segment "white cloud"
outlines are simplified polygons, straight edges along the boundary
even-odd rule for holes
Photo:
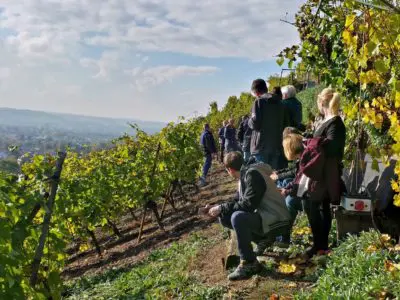
[[[6,86],[6,81],[10,78],[11,74],[11,69],[9,68],[1,68],[0,66],[0,91],[4,90]]]
[[[10,68],[0,68],[0,82],[6,79],[10,76],[11,72]]]
[[[82,67],[95,69],[97,73],[92,77],[95,78],[104,79],[108,79],[111,71],[115,70],[118,66],[119,60],[119,53],[115,51],[105,51],[107,52],[103,52],[101,56],[98,60],[86,57],[79,60]]]
[[[7,28],[18,34],[10,39],[9,44],[17,49],[23,55],[39,53],[50,55],[63,55],[69,50],[78,48],[83,44],[105,46],[118,48],[122,46],[126,46],[136,51],[170,51],[208,57],[245,57],[253,59],[271,59],[283,46],[291,44],[297,40],[297,33],[278,20],[288,11],[293,12],[294,8],[304,1],[226,0],[207,1],[171,0],[100,0],[96,1],[82,0],[57,1],[53,0],[3,0],[0,6],[4,8],[0,22],[0,28]]]
[[[294,43],[298,40],[295,28],[279,21],[289,11],[289,18],[305,0],[282,1],[278,0],[224,0],[206,1],[170,0],[0,0],[0,77],[2,105],[101,115],[124,116],[131,114],[143,118],[169,120],[177,114],[186,114],[195,110],[201,110],[224,89],[224,95],[231,92],[231,83],[222,82],[222,87],[211,75],[219,71],[219,76],[225,72],[225,64],[211,58],[237,57],[252,60],[274,60],[273,56],[286,46]],[[188,82],[185,86],[174,86],[177,77]],[[190,90],[191,96],[182,100]],[[196,80],[186,80],[197,75]],[[157,85],[161,89],[151,89]],[[170,96],[165,100],[165,93]]]
[[[205,74],[210,74],[219,71],[219,68],[211,66],[198,66],[196,67],[183,65],[177,66],[163,65],[165,66],[160,66],[148,68],[144,69],[144,68],[137,67],[130,70],[126,70],[125,74],[133,76],[134,82],[134,86],[140,91],[144,91],[150,87],[155,86],[162,84],[166,82],[170,82],[174,79],[183,76],[193,76]]]

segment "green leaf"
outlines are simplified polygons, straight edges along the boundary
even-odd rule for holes
[[[375,61],[374,65],[376,70],[380,73],[387,73],[389,69],[385,63],[386,62],[382,59],[379,59]]]
[[[51,292],[53,298],[56,299],[61,299],[61,284],[62,282],[60,277],[59,272],[53,271],[48,275],[48,282]]]
[[[378,172],[379,172],[379,166],[378,161],[377,159],[373,159],[371,166],[372,169]]]
[[[279,66],[282,66],[284,62],[284,58],[282,57],[281,57],[277,59],[276,62]]]
[[[347,72],[346,75],[346,79],[347,79],[353,82],[354,83],[358,83],[358,79],[357,74],[353,71],[351,70]]]
[[[377,44],[372,41],[369,41],[367,44],[368,55],[371,56],[375,50],[377,46]]]

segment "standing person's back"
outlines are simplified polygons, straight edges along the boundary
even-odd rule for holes
[[[291,125],[289,113],[279,98],[275,95],[269,94],[265,81],[262,79],[258,79],[253,82],[252,89],[252,93],[257,97],[253,105],[252,112],[252,116],[249,121],[249,125],[252,130],[251,147],[251,153],[257,160],[268,164],[275,170],[283,168],[287,166],[287,161],[283,154],[282,139],[282,135],[284,128]]]
[[[228,121],[223,121],[222,125],[223,126],[219,129],[218,134],[220,146],[220,160],[223,164],[224,153],[225,149],[225,129],[228,123]]]
[[[234,120],[230,118],[228,126],[225,129],[224,135],[225,141],[225,148],[226,152],[239,151],[240,151],[240,149],[237,142],[236,135],[236,130],[234,126]]]
[[[282,96],[283,98],[281,87],[277,86],[273,88],[271,94],[278,96],[279,99],[282,100]]]
[[[246,116],[244,116],[242,121],[239,127],[238,135],[238,139],[241,144],[241,147],[243,152],[244,158],[244,160],[246,163],[249,159],[251,154],[250,153],[250,146],[251,140],[252,130],[249,126],[249,118],[246,114]]]
[[[293,126],[301,130],[305,130],[305,126],[302,123],[302,104],[296,97],[296,90],[294,86],[292,85],[289,85],[282,87],[282,102],[287,108],[289,112],[292,123]]]

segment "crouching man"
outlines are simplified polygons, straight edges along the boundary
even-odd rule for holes
[[[232,152],[227,154],[224,160],[224,164],[229,175],[238,180],[239,189],[237,199],[222,204],[209,207],[208,205],[203,211],[212,217],[219,217],[221,224],[225,227],[235,230],[238,242],[238,250],[241,260],[240,264],[233,273],[228,275],[228,280],[235,280],[246,279],[261,271],[261,264],[257,261],[257,256],[262,255],[265,249],[275,241],[276,237],[288,233],[290,222],[290,215],[286,207],[285,201],[270,176],[272,173],[272,169],[269,165],[262,163],[257,163],[251,158],[247,166],[243,166],[244,161],[240,152]],[[252,249],[252,241],[256,243],[256,249]]]

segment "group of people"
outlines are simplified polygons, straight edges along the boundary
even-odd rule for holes
[[[303,255],[305,259],[328,251],[328,238],[332,220],[330,204],[337,204],[345,188],[341,179],[346,131],[343,121],[339,114],[340,104],[340,95],[331,88],[326,88],[318,95],[317,104],[322,120],[315,126],[313,133],[305,134],[302,123],[301,104],[295,97],[296,90],[290,86],[281,88],[282,95],[269,93],[265,80],[257,79],[253,81],[251,90],[255,98],[250,117],[243,118],[239,131],[239,139],[242,143],[242,149],[237,149],[225,141],[226,152],[223,162],[229,175],[238,180],[239,188],[236,198],[226,203],[206,207],[201,211],[211,217],[218,217],[222,225],[234,230],[237,236],[239,253],[241,262],[234,272],[228,275],[229,280],[245,279],[257,273],[262,269],[256,257],[263,254],[266,248],[278,240],[285,243],[290,243],[291,228],[299,211],[304,210],[307,215],[313,235],[313,244]],[[202,139],[206,156],[203,175],[205,177],[211,164],[211,155],[217,151],[207,124]],[[242,127],[251,129],[251,135],[243,131]],[[231,133],[225,128],[224,139]],[[256,249],[252,248],[252,242],[256,243]]]
[[[302,104],[296,97],[296,90],[294,86],[290,85],[282,87],[275,87],[272,93],[268,93],[267,83],[262,79],[256,79],[252,85],[252,93],[256,98],[252,111],[251,117],[248,115],[243,116],[238,131],[236,131],[234,118],[227,121],[223,121],[222,126],[218,131],[218,135],[220,147],[219,159],[222,163],[225,154],[235,151],[241,152],[246,163],[247,163],[252,155],[259,162],[269,163],[274,169],[281,169],[287,166],[287,161],[284,156],[282,145],[282,130],[288,126],[292,126],[301,130],[305,129],[302,123]],[[207,175],[212,163],[212,157],[217,157],[217,147],[212,133],[209,124],[205,124],[201,139],[201,144],[204,150],[205,156],[205,162],[203,168],[203,172],[200,178],[200,186],[205,186]]]

